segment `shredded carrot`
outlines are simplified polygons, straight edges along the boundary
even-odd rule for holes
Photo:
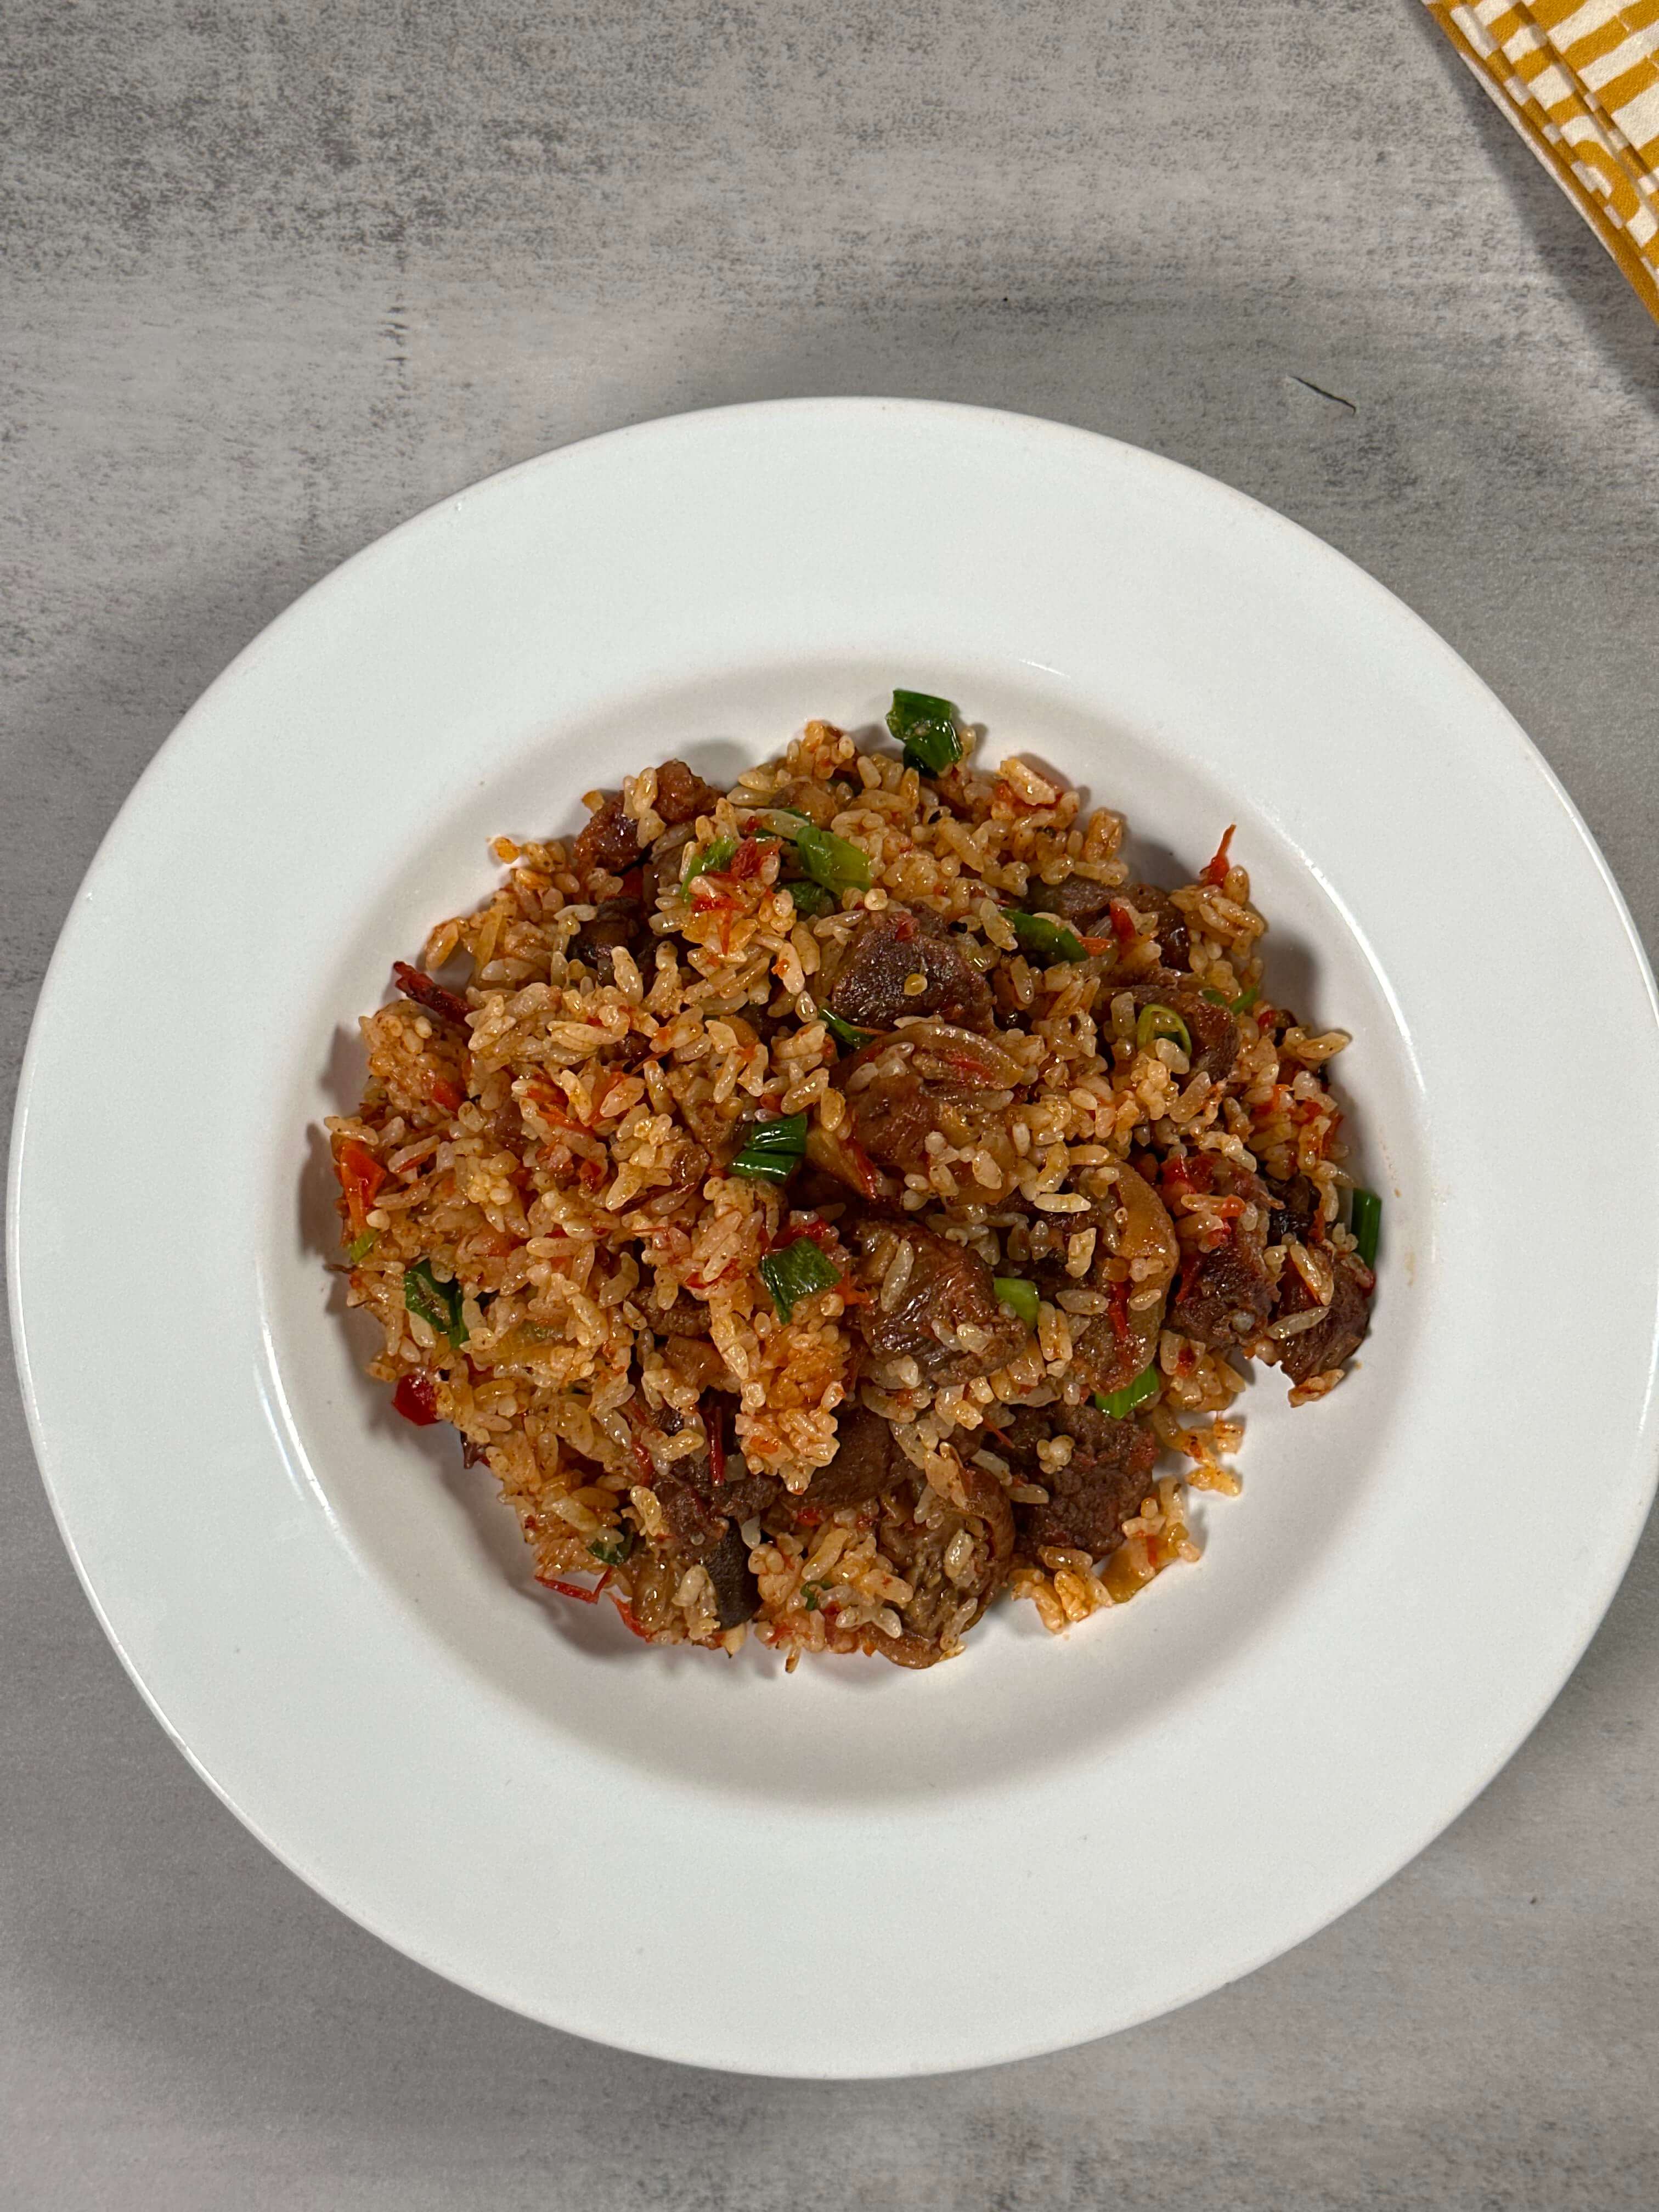
[[[1224,884],[1229,868],[1229,849],[1237,829],[1237,823],[1228,826],[1214,854],[1200,872],[1200,880],[1212,886]]]

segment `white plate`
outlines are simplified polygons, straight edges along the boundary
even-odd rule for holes
[[[1622,904],[1580,820],[1510,718],[1445,646],[1376,584],[1285,520],[1176,465],[1067,428],[946,406],[852,400],[761,405],[653,423],[554,453],[441,504],[347,564],[259,637],[187,717],[125,805],[76,902],[41,1000],[17,1110],[10,1188],[14,1320],[35,1442],[66,1539],[108,1634],[174,1740],[252,1831],[340,1908],[443,1974],[547,2022],[646,2052],[757,2072],[851,2076],[957,2068],[1062,2047],[1182,2003],[1286,1949],[1400,1868],[1483,1786],[1553,1698],[1612,1595],[1652,1491],[1659,1164],[1651,1120],[1622,1107],[1659,1092],[1653,986]],[[999,1608],[958,1662],[931,1672],[645,1651],[618,1625],[534,1591],[515,1526],[442,1432],[396,1421],[331,1308],[331,1186],[315,1123],[358,1088],[355,1021],[434,919],[488,891],[490,835],[574,828],[581,791],[672,750],[720,771],[775,749],[810,714],[869,722],[896,681],[953,696],[1003,747],[1048,757],[1190,870],[1229,820],[1269,919],[1274,992],[1356,1034],[1341,1068],[1366,1172],[1388,1194],[1376,1322],[1358,1370],[1329,1402],[1291,1414],[1272,1375],[1246,1396],[1245,1495],[1204,1511],[1205,1560],[1059,1642],[1024,1607]]]

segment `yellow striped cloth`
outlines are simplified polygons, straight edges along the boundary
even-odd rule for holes
[[[1504,0],[1425,0],[1425,5],[1495,102],[1575,202],[1656,319],[1659,320],[1659,0],[1533,0],[1533,5],[1506,4]]]

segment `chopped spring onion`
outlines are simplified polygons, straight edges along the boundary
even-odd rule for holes
[[[872,879],[870,859],[858,846],[807,821],[795,835],[795,848],[800,864],[811,880],[836,896],[846,888],[869,889]]]
[[[426,1321],[436,1331],[447,1336],[457,1349],[467,1342],[469,1334],[462,1316],[462,1290],[457,1282],[439,1283],[428,1261],[422,1258],[404,1268],[404,1295],[406,1310]]]
[[[1039,1295],[1036,1285],[1023,1279],[994,1277],[994,1288],[998,1299],[1029,1327],[1034,1329],[1038,1322]]]
[[[681,889],[684,890],[698,877],[707,872],[720,872],[730,864],[736,853],[738,840],[729,836],[723,836],[714,839],[694,858],[681,880]]]
[[[850,1050],[857,1050],[872,1042],[878,1033],[850,1024],[827,1009],[821,1009],[819,1017],[839,1043]]]
[[[821,884],[811,882],[793,882],[785,886],[793,902],[798,915],[808,918],[816,917],[833,909],[836,902],[831,893]]]
[[[815,1613],[820,1609],[824,1585],[819,1583],[807,1582],[802,1584],[802,1593],[805,1609],[810,1613]]]
[[[1224,993],[1211,988],[1204,988],[1199,994],[1207,1002],[1237,1014],[1248,1012],[1260,998],[1260,985],[1252,985],[1235,998],[1230,1000]]]
[[[353,1267],[362,1261],[378,1242],[378,1232],[366,1230],[362,1234],[355,1238],[347,1249],[347,1259]]]
[[[1374,1268],[1378,1248],[1382,1202],[1379,1195],[1367,1189],[1355,1188],[1352,1196],[1350,1226],[1355,1240],[1359,1259],[1367,1268]]]
[[[1160,1376],[1155,1362],[1147,1365],[1132,1382],[1117,1391],[1107,1395],[1096,1394],[1092,1401],[1097,1407],[1115,1419],[1126,1419],[1133,1408],[1154,1395],[1160,1387]]]
[[[902,744],[905,766],[936,775],[962,760],[963,750],[953,703],[940,697],[896,688],[886,720],[890,735]]]
[[[614,1567],[623,1563],[633,1550],[635,1540],[632,1531],[624,1530],[605,1530],[587,1543],[586,1548],[591,1556],[605,1566]]]
[[[1020,949],[1050,962],[1082,961],[1089,956],[1077,935],[1063,923],[1048,915],[1033,914],[1018,909],[1006,909],[1005,916],[1012,927]]]
[[[1191,1036],[1185,1022],[1176,1012],[1166,1006],[1155,1003],[1144,1007],[1140,1012],[1136,1024],[1135,1037],[1138,1048],[1147,1051],[1157,1038],[1170,1037],[1189,1059],[1193,1049]]]
[[[759,1273],[772,1297],[780,1322],[787,1322],[795,1304],[802,1298],[831,1286],[842,1279],[841,1273],[816,1243],[803,1236],[782,1249],[769,1253],[759,1261]]]
[[[731,1173],[763,1181],[782,1182],[801,1163],[805,1150],[807,1122],[805,1113],[749,1124],[744,1145],[731,1163]]]

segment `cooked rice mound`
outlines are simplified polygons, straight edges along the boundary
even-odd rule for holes
[[[610,1603],[643,1640],[738,1648],[750,1632],[780,1652],[876,1653],[911,1667],[951,1656],[1000,1591],[1030,1599],[1054,1632],[1131,1596],[1171,1562],[1198,1557],[1186,1512],[1191,1489],[1234,1493],[1243,1359],[1279,1365],[1298,1405],[1328,1393],[1364,1333],[1374,1279],[1345,1219],[1340,1115],[1325,1078],[1343,1033],[1311,1034],[1265,994],[1260,916],[1227,842],[1194,881],[1164,889],[1130,880],[1121,819],[1014,757],[985,770],[972,757],[930,775],[822,720],[723,793],[672,761],[587,799],[592,818],[575,839],[494,845],[506,879],[480,911],[441,922],[392,1001],[362,1019],[368,1076],[357,1115],[330,1121],[351,1306],[373,1316],[382,1340],[369,1368],[411,1421],[452,1423],[518,1516],[541,1583],[566,1599]]]

